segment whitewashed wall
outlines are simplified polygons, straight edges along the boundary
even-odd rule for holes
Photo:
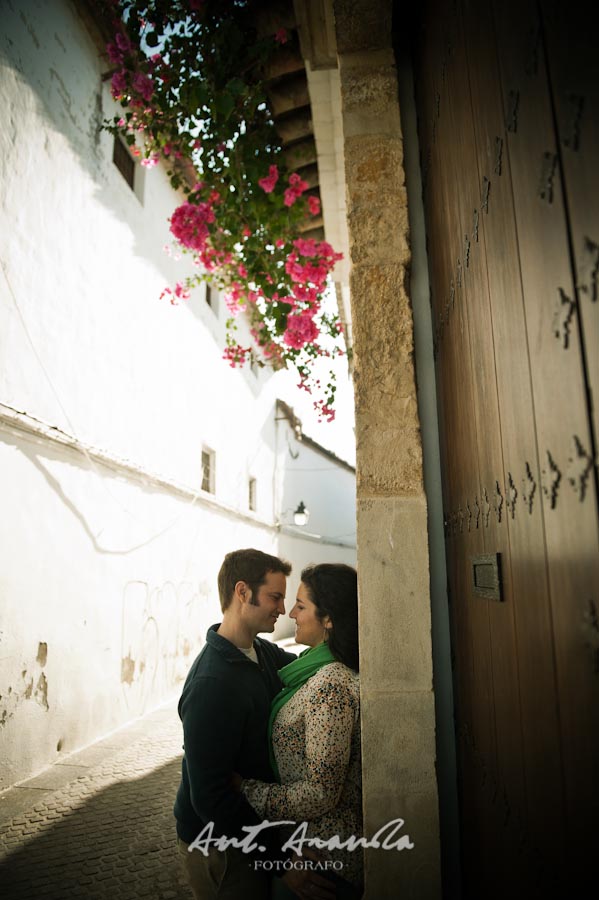
[[[290,463],[278,443],[286,423],[275,423],[275,396],[291,382],[283,376],[235,371],[220,360],[225,312],[213,313],[201,294],[178,308],[158,298],[163,287],[181,277],[182,267],[162,253],[175,197],[161,168],[143,174],[143,185],[133,194],[112,162],[112,137],[98,128],[112,105],[96,47],[72,3],[0,0],[0,191],[0,505],[0,791],[176,693],[210,623],[220,618],[215,578],[224,554],[235,547],[253,546],[291,558],[297,573],[307,561],[355,560],[355,551],[285,533],[279,526],[279,512],[298,494],[314,511],[312,520],[324,537],[347,530],[319,509],[313,473],[279,472]],[[215,498],[200,493],[202,444],[216,451]],[[341,504],[353,504],[353,477],[346,469],[337,487]],[[248,511],[248,477],[257,478],[257,510]]]

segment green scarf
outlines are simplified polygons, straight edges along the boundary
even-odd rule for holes
[[[298,658],[279,670],[279,675],[285,687],[273,698],[268,726],[268,737],[270,761],[276,778],[280,783],[280,777],[272,745],[272,734],[274,721],[281,708],[286,704],[302,685],[306,683],[317,671],[327,664],[335,662],[335,658],[331,652],[327,643],[324,642],[314,647],[310,647],[301,653]]]

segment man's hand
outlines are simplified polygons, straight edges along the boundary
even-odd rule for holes
[[[336,896],[335,886],[328,880],[309,868],[292,868],[283,875],[282,880],[290,890],[303,900],[333,900]],[[310,850],[304,850],[302,855],[315,861],[321,859],[320,855]],[[303,859],[294,853],[293,858],[294,864]]]
[[[241,785],[243,780],[240,774],[236,772],[233,772],[230,777],[229,782],[230,787],[237,792],[241,792]]]

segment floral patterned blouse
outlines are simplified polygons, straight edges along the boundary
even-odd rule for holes
[[[302,686],[280,710],[273,725],[273,746],[282,784],[271,784],[251,779],[243,780],[242,791],[258,815],[271,821],[289,819],[308,824],[305,836],[329,840],[337,834],[341,840],[362,835],[360,728],[359,717],[359,676],[341,662],[334,662],[324,666]],[[361,848],[351,851],[322,849],[323,858],[343,862],[343,868],[334,870],[336,874],[357,886],[361,886],[363,879],[363,854]],[[285,839],[294,832],[298,826],[285,826]]]

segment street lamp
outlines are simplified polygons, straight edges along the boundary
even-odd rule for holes
[[[310,512],[306,507],[303,501],[300,501],[294,513],[294,521],[297,526],[304,526],[308,523]]]

